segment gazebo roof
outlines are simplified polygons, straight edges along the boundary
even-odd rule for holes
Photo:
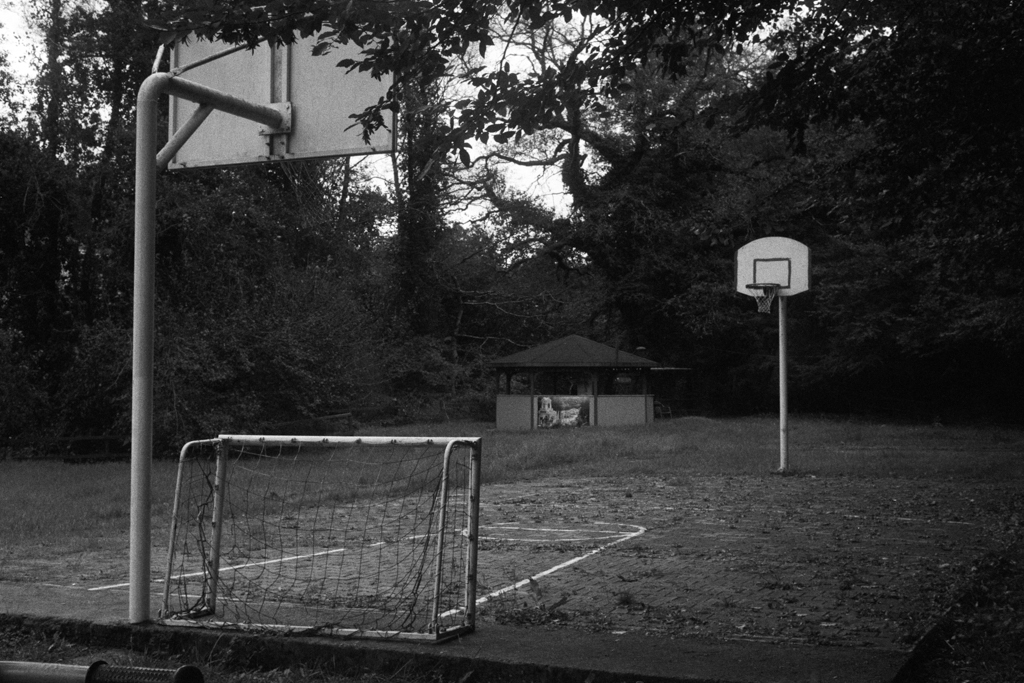
[[[491,367],[505,369],[523,369],[527,368],[540,369],[571,368],[650,368],[658,366],[657,362],[596,342],[578,335],[571,335],[536,347],[509,355],[491,362]]]

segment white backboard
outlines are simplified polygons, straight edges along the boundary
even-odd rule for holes
[[[357,58],[358,48],[353,45],[337,47],[323,56],[312,56],[314,40],[310,38],[288,46],[274,47],[263,44],[254,51],[242,50],[183,72],[180,77],[257,104],[290,103],[292,114],[291,132],[286,135],[262,135],[260,124],[215,110],[177,153],[168,166],[174,169],[221,166],[277,160],[320,158],[390,152],[394,149],[394,121],[388,121],[390,129],[377,131],[368,146],[362,139],[362,128],[350,116],[378,102],[392,83],[374,79],[365,72],[351,71],[335,66],[342,58]],[[194,40],[177,45],[172,54],[171,71],[229,48],[225,43]],[[170,104],[169,127],[171,136],[188,120],[199,105],[173,96]]]
[[[810,251],[807,246],[793,239],[784,237],[767,237],[756,240],[745,245],[736,251],[736,291],[749,296],[754,296],[762,292],[747,287],[751,284],[778,284],[777,296],[789,296],[807,291],[810,286]]]

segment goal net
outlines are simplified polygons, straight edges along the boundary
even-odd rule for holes
[[[443,639],[474,629],[481,446],[476,438],[223,436],[191,443],[182,448],[171,525],[162,618],[168,622],[317,634],[412,639]]]

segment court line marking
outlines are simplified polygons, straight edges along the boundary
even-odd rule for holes
[[[632,527],[635,532],[607,531],[605,537],[616,536],[620,537],[585,554],[531,577],[535,579],[576,563],[613,545],[628,540],[646,532],[646,528],[637,525],[602,522],[594,522],[599,525]],[[248,568],[302,560],[345,552],[347,548],[337,548],[307,554],[245,563],[223,567],[222,571],[239,570]],[[531,539],[480,536],[481,539],[516,542],[578,542],[600,540],[594,537],[576,538],[549,538]],[[562,529],[531,527],[509,526],[498,524],[486,528],[498,528],[512,530],[521,530],[545,532],[580,532],[580,529]],[[130,581],[103,586],[88,588],[89,592],[105,591],[130,587]],[[529,578],[513,586],[504,588],[483,598],[484,603],[490,598],[518,588],[528,583]],[[175,575],[172,580],[202,576],[206,573],[201,570],[193,572]],[[371,548],[386,545],[386,540],[367,546]],[[156,579],[150,583],[160,583],[165,579]],[[415,540],[423,535],[418,535],[406,540]],[[478,599],[477,604],[483,604]]]
[[[557,565],[518,582],[491,592],[486,595],[475,599],[477,607],[503,594],[517,590],[540,578],[554,573],[586,559],[615,545],[637,537],[646,532],[647,528],[637,525],[615,523],[619,526],[633,527],[634,531],[626,533],[620,538],[600,546],[584,554]],[[466,610],[463,608],[457,608],[441,614],[439,618],[449,617]],[[614,523],[596,522],[594,524],[605,524],[610,525]]]
[[[480,528],[485,529],[494,529],[504,531],[537,532],[543,534],[548,533],[554,535],[535,538],[531,537],[480,535],[478,539],[514,543],[542,543],[546,542],[555,543],[597,541],[624,536],[633,533],[628,531],[572,528],[556,528],[525,526],[520,526],[515,523],[498,523]],[[595,522],[594,524],[604,524],[610,526],[636,526],[618,523]],[[557,534],[567,534],[574,533],[579,535],[572,537],[561,536]]]
[[[295,561],[345,552],[347,548],[336,548],[307,554],[266,560],[257,562],[251,562],[223,567],[220,571],[245,569],[249,567],[266,566],[273,564]],[[130,583],[127,582],[105,586],[89,588],[88,591],[99,591],[130,587]],[[178,580],[184,578],[191,578],[205,575],[204,570],[172,576],[172,580]],[[367,546],[371,548],[386,544],[384,541]],[[164,578],[151,581],[151,583],[163,582]]]

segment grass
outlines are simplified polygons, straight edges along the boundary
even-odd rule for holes
[[[659,421],[650,426],[521,432],[497,432],[487,423],[460,422],[379,430],[386,435],[484,436],[483,475],[485,483],[513,482],[549,476],[602,477],[642,476],[683,477],[694,475],[762,475],[778,469],[779,443],[777,418],[710,419],[693,417]],[[995,479],[1024,477],[1024,431],[1001,428],[956,428],[937,426],[875,424],[861,421],[818,418],[799,418],[789,420],[789,469],[796,475],[834,476],[975,478]]]
[[[10,549],[15,546],[29,544],[47,548],[54,552],[80,552],[96,546],[100,539],[126,534],[130,513],[130,464],[124,462],[89,464],[70,464],[58,461],[0,461],[0,548]],[[153,506],[155,515],[168,511],[172,500],[176,463],[157,461],[153,469]]]
[[[641,427],[552,430],[525,432],[497,432],[490,423],[457,422],[384,429],[362,428],[363,434],[435,436],[483,436],[483,483],[503,483],[550,477],[612,477],[649,476],[683,480],[698,475],[768,475],[778,468],[778,423],[775,417],[728,419],[690,417],[661,421]],[[1024,478],[1024,431],[1001,428],[958,428],[937,426],[882,424],[853,420],[791,418],[789,435],[790,469],[793,475],[978,479],[1003,480]],[[36,545],[62,553],[85,552],[108,539],[126,534],[130,508],[130,464],[124,463],[71,464],[55,461],[6,461],[0,462],[0,549]],[[155,524],[166,518],[172,501],[177,460],[154,461],[152,499]]]

